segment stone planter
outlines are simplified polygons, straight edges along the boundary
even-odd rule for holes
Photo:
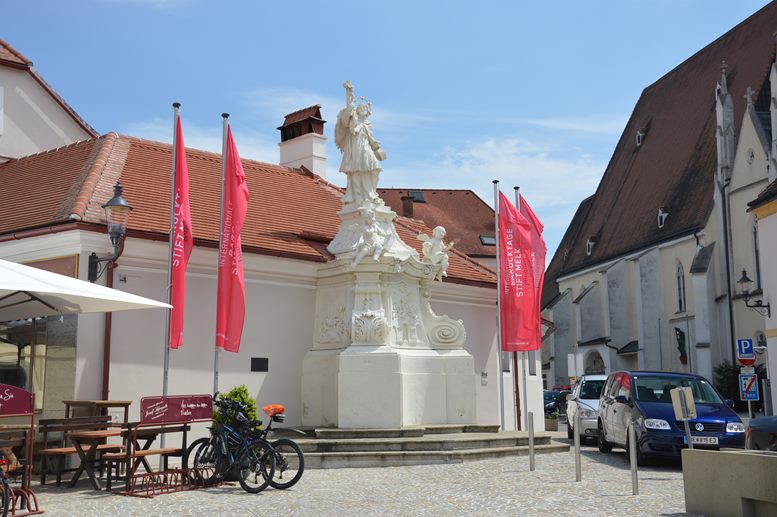
[[[558,418],[551,419],[547,418],[545,418],[545,430],[548,431],[558,431]]]

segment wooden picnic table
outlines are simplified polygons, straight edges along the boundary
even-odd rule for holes
[[[65,406],[65,418],[70,418],[71,408],[90,408],[91,417],[100,414],[106,415],[108,408],[124,408],[124,415],[123,422],[128,422],[128,417],[129,407],[133,401],[130,400],[64,400],[62,401]]]
[[[76,470],[68,486],[73,488],[85,470],[95,490],[101,490],[101,486],[99,480],[95,474],[93,466],[98,445],[104,443],[107,438],[122,436],[122,431],[116,427],[115,429],[110,429],[86,431],[75,431],[70,433],[69,437],[75,448],[80,460],[80,465]],[[88,447],[85,452],[84,446]]]

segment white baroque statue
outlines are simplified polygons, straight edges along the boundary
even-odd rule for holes
[[[447,232],[443,226],[438,226],[433,229],[432,238],[425,234],[420,234],[417,236],[418,240],[423,241],[422,249],[424,257],[424,263],[429,263],[433,265],[439,265],[440,269],[434,279],[441,281],[443,277],[447,276],[447,271],[449,263],[448,252],[455,245],[456,241],[452,241],[446,245],[442,242]]]
[[[347,81],[343,84],[346,91],[346,106],[338,113],[335,131],[335,143],[343,154],[342,161],[339,170],[347,175],[347,185],[343,203],[362,205],[365,201],[376,202],[380,200],[376,190],[378,182],[379,174],[382,168],[380,162],[386,159],[386,154],[373,135],[372,125],[369,119],[371,112],[371,104],[362,97],[360,105],[356,105],[351,82]]]

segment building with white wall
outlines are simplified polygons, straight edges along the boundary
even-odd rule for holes
[[[545,373],[557,385],[568,384],[571,376],[622,369],[646,369],[695,372],[712,379],[714,366],[732,360],[736,338],[764,339],[764,318],[746,307],[736,284],[744,268],[761,283],[758,249],[769,243],[761,238],[747,205],[766,185],[774,171],[772,137],[776,121],[772,101],[777,83],[768,72],[775,58],[774,21],[777,17],[777,4],[771,3],[643,90],[595,194],[582,201],[547,271],[542,308],[558,329],[545,342],[544,356]]]

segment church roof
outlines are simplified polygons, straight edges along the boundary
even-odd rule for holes
[[[457,239],[455,248],[473,257],[495,257],[496,249],[495,244],[488,245],[483,243],[481,237],[494,239],[495,217],[493,209],[471,190],[427,189],[387,189],[379,188],[378,192],[388,206],[398,214],[407,215],[403,210],[403,197],[415,197],[412,208],[412,218],[421,220],[429,227],[443,226],[446,230],[446,241]]]
[[[713,206],[714,180],[717,162],[716,137],[715,87],[721,76],[721,62],[725,60],[728,67],[728,89],[733,98],[737,131],[746,108],[744,95],[748,85],[762,93],[774,55],[775,43],[773,35],[777,25],[777,2],[772,2],[682,63],[644,90],[634,109],[594,195],[582,203],[589,205],[583,213],[579,209],[569,229],[575,228],[575,234],[568,233],[551,262],[545,285],[554,284],[556,278],[693,232],[704,227]],[[657,217],[659,206],[670,212],[662,228],[658,228]],[[589,256],[586,244],[589,239],[597,241]],[[651,52],[647,45],[643,52]],[[637,145],[638,132],[642,135]]]
[[[167,238],[169,221],[170,179],[172,156],[172,145],[111,133],[102,136],[0,164],[0,240],[5,235],[79,221],[86,226],[98,224],[101,232],[105,229],[101,205],[112,196],[113,185],[120,180],[124,188],[124,196],[134,208],[129,221],[128,234],[148,238]],[[336,214],[341,208],[341,189],[306,171],[243,159],[250,195],[246,222],[241,236],[244,252],[323,262],[334,258],[326,250],[326,245],[336,234],[340,221]],[[187,148],[190,183],[190,195],[195,245],[218,246],[221,155]],[[447,281],[491,286],[495,284],[494,273],[460,253],[451,253]],[[421,242],[415,238],[419,230],[429,234],[430,229],[418,221],[398,217],[396,227],[401,238],[420,252]],[[35,191],[33,202],[24,192]]]
[[[97,132],[82,118],[75,111],[37,72],[32,66],[32,62],[23,55],[4,40],[0,39],[0,66],[5,66],[20,69],[28,72],[41,86],[75,121],[80,126],[91,136],[98,136]]]

